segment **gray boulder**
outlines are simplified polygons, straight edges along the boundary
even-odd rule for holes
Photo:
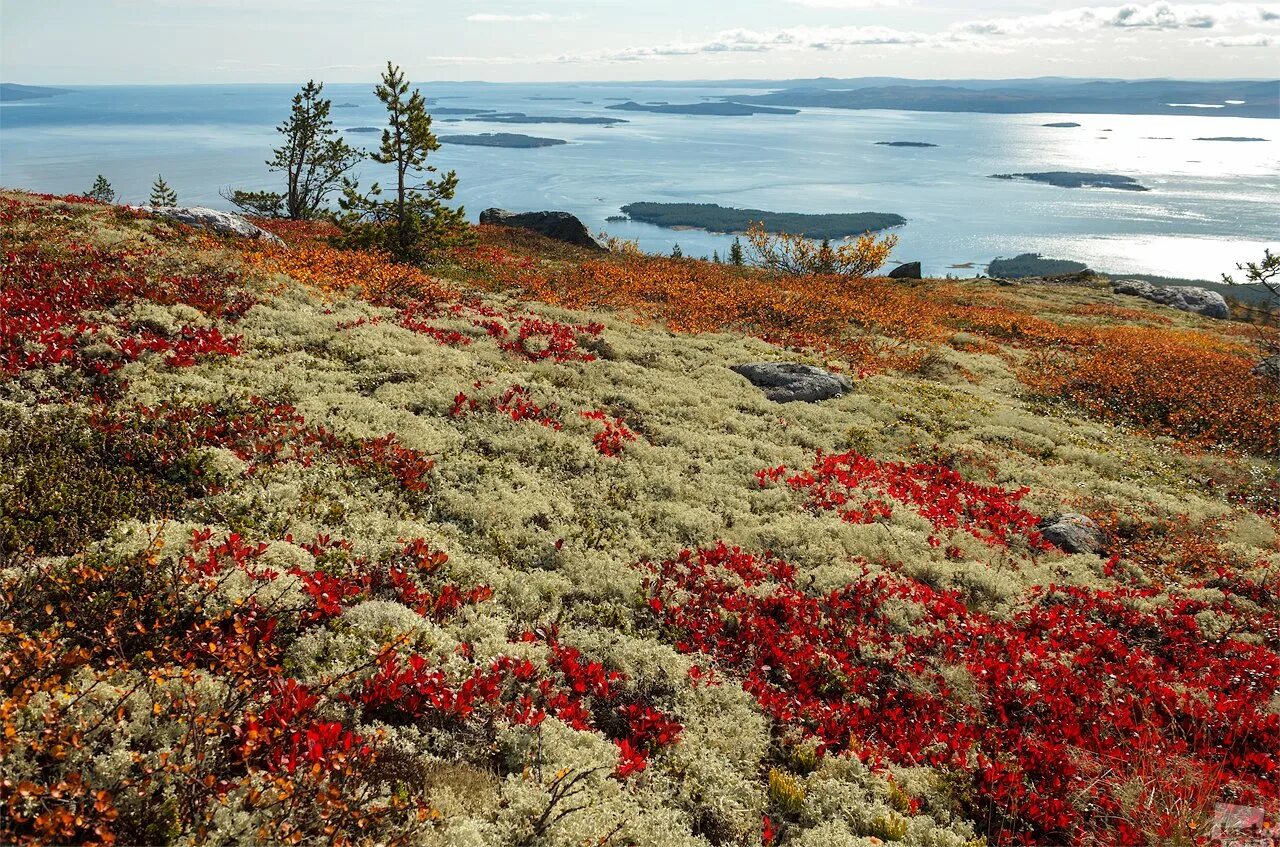
[[[1143,280],[1129,279],[1113,280],[1112,291],[1117,294],[1136,296],[1173,308],[1211,318],[1222,319],[1229,318],[1230,312],[1226,302],[1221,294],[1201,287],[1185,286],[1157,286]]]
[[[922,273],[921,263],[917,261],[902,264],[892,270],[887,274],[888,278],[899,279],[922,279]]]
[[[144,205],[135,208],[145,212],[191,226],[209,230],[220,234],[245,238],[262,240],[284,247],[284,242],[277,236],[257,226],[240,216],[232,213],[203,207],[188,206],[162,207]]]
[[[1066,513],[1046,518],[1039,524],[1039,531],[1045,540],[1067,553],[1099,553],[1105,549],[1107,544],[1107,537],[1094,521],[1084,515],[1077,513]]]
[[[1280,383],[1280,352],[1267,357],[1261,360],[1252,370],[1253,375],[1262,377],[1278,383]]]
[[[853,389],[852,381],[844,375],[836,374],[815,366],[797,363],[779,362],[765,362],[732,366],[731,370],[743,376],[754,385],[760,388],[768,399],[781,403],[797,401],[814,402],[843,395]]]
[[[560,211],[548,211],[517,213],[491,207],[480,214],[479,223],[485,225],[496,225],[526,229],[555,240],[589,249],[600,250],[604,249],[595,239],[582,221],[572,214]]]

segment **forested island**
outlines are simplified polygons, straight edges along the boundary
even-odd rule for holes
[[[1264,142],[1269,139],[1258,137],[1226,136],[1218,136],[1216,137],[1198,137],[1193,140],[1197,141],[1220,142]]]
[[[69,89],[25,85],[13,83],[0,83],[0,102],[13,102],[25,100],[46,98],[68,93]]]
[[[563,145],[569,143],[561,139],[538,137],[513,133],[484,133],[473,135],[439,136],[440,143],[447,144],[502,148],[523,149],[538,148]]]
[[[915,148],[933,148],[939,146],[933,143],[909,141],[879,141],[874,144],[881,146]]]
[[[693,228],[725,233],[744,232],[757,223],[762,223],[767,231],[797,234],[813,238],[837,239],[904,225],[907,220],[898,214],[874,212],[823,214],[807,214],[724,207],[716,204],[637,202],[620,208],[630,219],[667,228]]]
[[[758,114],[787,115],[799,114],[799,109],[773,107],[743,104],[734,102],[716,102],[677,104],[658,103],[644,104],[631,101],[605,107],[614,110],[668,114],[696,115],[705,116],[750,116]]]
[[[376,133],[381,131],[380,127],[368,126],[357,126],[355,127],[349,127],[344,130],[345,132],[360,133]]]
[[[627,123],[626,119],[606,117],[560,116],[532,116],[521,113],[486,113],[467,119],[496,123],[521,124],[556,124],[599,125],[604,126],[616,124]]]
[[[1006,180],[1022,180],[1042,183],[1067,188],[1107,188],[1132,191],[1149,191],[1149,188],[1140,184],[1133,178],[1120,175],[1100,173],[1059,171],[1047,172],[992,174],[990,178]]]
[[[1064,121],[1062,122],[1053,122],[1042,124],[1042,126],[1050,128],[1077,128],[1082,127],[1080,123],[1068,121]]]

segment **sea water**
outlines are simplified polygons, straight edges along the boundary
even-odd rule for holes
[[[508,132],[567,140],[567,145],[532,150],[445,145],[430,162],[460,176],[458,199],[473,220],[486,207],[568,210],[580,216],[592,230],[636,240],[649,252],[669,252],[677,242],[686,256],[726,254],[733,236],[695,231],[674,231],[636,222],[606,222],[623,205],[636,201],[695,202],[793,212],[893,212],[905,217],[894,259],[922,261],[926,274],[972,276],[993,258],[1031,252],[1085,262],[1095,269],[1213,280],[1280,241],[1280,120],[1207,117],[1201,109],[1184,116],[938,113],[883,110],[803,109],[798,115],[696,116],[608,110],[620,101],[687,103],[751,92],[707,85],[438,83],[421,86],[432,107],[488,109],[532,115],[615,117],[628,121],[618,125],[510,124],[439,114],[434,128],[438,135]],[[208,85],[200,86],[73,86],[67,95],[0,105],[0,185],[58,193],[83,193],[101,172],[126,202],[143,202],[156,175],[163,174],[183,203],[228,208],[219,190],[279,187],[264,163],[279,140],[274,128],[286,117],[295,85]],[[1151,191],[1074,188],[990,179],[990,174],[1056,170],[1103,172],[1131,176]],[[342,84],[324,89],[337,105],[331,114],[338,128],[383,125],[385,116],[369,85]],[[367,162],[357,169],[363,183],[387,179],[386,168]],[[354,146],[377,146],[378,134],[346,133]],[[878,146],[878,140],[936,143],[930,148]],[[1212,136],[1262,137],[1262,142],[1197,141]],[[1079,128],[1050,128],[1044,123],[1078,121]]]

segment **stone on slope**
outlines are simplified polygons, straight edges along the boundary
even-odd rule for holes
[[[887,274],[888,278],[899,279],[922,279],[922,273],[921,263],[917,261],[902,264],[895,268]]]
[[[560,211],[547,211],[516,213],[496,208],[491,208],[480,213],[479,224],[504,226],[526,229],[558,241],[590,249],[600,250],[604,249],[595,239],[582,221],[571,213]]]
[[[1077,513],[1066,513],[1044,519],[1039,526],[1039,531],[1045,540],[1067,553],[1099,553],[1106,548],[1107,540],[1105,533],[1087,516]]]
[[[1262,377],[1270,380],[1274,382],[1280,383],[1280,354],[1273,354],[1261,360],[1252,370],[1253,375]]]
[[[853,389],[852,381],[848,377],[806,364],[782,362],[765,362],[736,365],[731,367],[733,371],[743,376],[754,385],[760,388],[768,399],[782,403],[796,401],[814,402],[844,395]]]
[[[1201,287],[1183,286],[1157,286],[1143,280],[1129,279],[1113,280],[1112,287],[1113,293],[1141,297],[1156,303],[1184,311],[1212,318],[1223,319],[1229,318],[1230,312],[1226,302],[1221,294]]]
[[[259,227],[242,217],[233,213],[202,207],[189,206],[163,207],[144,205],[136,208],[142,211],[179,222],[191,226],[210,230],[220,234],[266,241],[284,247],[284,242],[277,236]]]

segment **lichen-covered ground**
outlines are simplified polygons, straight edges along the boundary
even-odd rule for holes
[[[57,843],[391,843],[469,845],[906,845],[1196,843],[1219,802],[1275,809],[1280,788],[1280,396],[1250,371],[1255,327],[1210,322],[1083,287],[1003,289],[980,283],[790,280],[698,262],[584,253],[489,228],[432,275],[326,246],[323,226],[275,225],[290,249],[226,241],[109,206],[11,192],[0,195],[0,725],[0,841]],[[856,376],[850,395],[818,404],[773,404],[728,366],[782,358],[830,366]],[[1102,554],[1065,555],[1039,538],[1037,519],[1068,510],[1090,514],[1110,536]]]

